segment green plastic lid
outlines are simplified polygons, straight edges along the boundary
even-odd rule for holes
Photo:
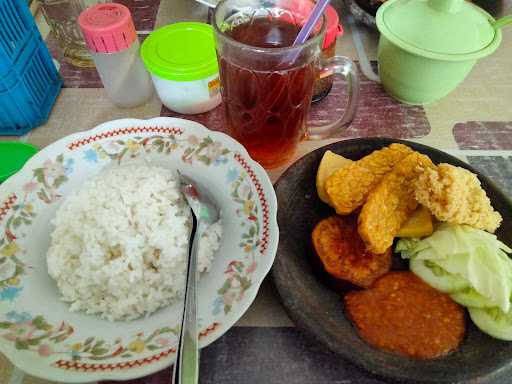
[[[181,22],[166,26],[155,31],[143,42],[141,50],[141,57],[148,71],[164,79],[178,81],[191,81],[205,78],[218,72],[218,65],[213,34],[213,28],[208,24],[196,22]]]
[[[0,183],[20,170],[23,166],[38,150],[35,146],[20,142],[0,141]]]
[[[376,20],[379,31],[392,42],[406,50],[428,57],[451,60],[460,60],[467,59],[466,55],[475,54],[480,57],[489,54],[496,49],[501,40],[501,32],[493,27],[494,19],[482,9],[464,0],[389,0],[380,7],[377,13]]]

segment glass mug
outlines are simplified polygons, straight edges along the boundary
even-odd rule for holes
[[[229,133],[247,149],[252,158],[267,168],[273,168],[283,164],[293,156],[298,144],[303,138],[322,139],[332,136],[351,123],[356,111],[359,93],[359,77],[354,63],[346,57],[336,56],[324,61],[320,61],[321,47],[325,31],[324,16],[317,22],[309,39],[303,44],[291,46],[301,27],[309,15],[315,3],[309,0],[223,0],[217,5],[214,15],[214,26],[221,81],[221,90]],[[346,78],[348,85],[348,104],[342,117],[329,125],[307,129],[306,125],[315,81],[333,74]]]

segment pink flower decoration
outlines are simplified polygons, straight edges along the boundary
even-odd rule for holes
[[[254,260],[249,266],[246,271],[247,274],[251,274],[256,270],[257,264]]]
[[[16,324],[11,325],[8,329],[8,333],[4,334],[3,337],[8,340],[13,342],[17,340],[25,341],[31,338],[36,329],[33,325],[31,321],[22,323]]]
[[[155,340],[155,342],[161,346],[165,346],[170,344],[170,339],[161,337]]]
[[[33,192],[38,186],[38,183],[34,181],[31,181],[23,185],[23,191],[28,194],[29,193]]]
[[[199,139],[194,135],[190,135],[187,139],[188,143],[191,145],[195,145],[199,144]]]
[[[39,355],[45,357],[47,357],[53,354],[54,353],[50,346],[46,344],[42,344],[39,348],[38,351]]]

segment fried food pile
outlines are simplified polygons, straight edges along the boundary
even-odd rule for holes
[[[416,208],[418,204],[414,196],[414,182],[426,169],[435,167],[429,157],[417,152],[413,152],[395,165],[391,171],[384,176],[382,180],[370,193],[360,213],[358,229],[369,250],[375,253],[384,253],[392,244],[394,238],[408,218]]]
[[[326,191],[329,199],[338,214],[346,215],[351,213],[363,204],[371,191],[394,166],[410,154],[412,153],[412,149],[402,144],[391,144],[390,146],[373,152],[369,155],[364,157],[337,171],[327,179],[325,186]]]
[[[324,198],[336,211],[340,215],[348,215],[361,208],[358,221],[358,231],[368,250],[376,254],[385,252],[392,244],[394,239],[417,208],[419,204],[429,210],[438,220],[454,224],[465,224],[493,233],[501,223],[501,215],[494,210],[476,175],[465,169],[448,164],[434,165],[428,156],[421,154],[402,144],[395,143],[353,162],[345,162],[343,167],[333,172],[327,177],[323,175],[325,182],[323,193]],[[431,232],[420,235],[428,236]]]
[[[464,309],[447,294],[433,288],[412,272],[390,271],[392,263],[392,246],[395,237],[410,237],[411,244],[434,232],[433,216],[439,221],[457,225],[466,225],[493,233],[502,221],[501,215],[494,210],[476,175],[465,169],[448,164],[435,165],[430,158],[402,144],[393,144],[359,159],[346,159],[331,152],[326,152],[318,170],[316,181],[319,198],[334,208],[337,214],[320,221],[313,230],[312,237],[314,249],[326,272],[341,282],[364,289],[350,292],[344,296],[345,310],[363,339],[373,346],[395,353],[417,358],[433,358],[445,355],[459,347],[465,332]]]

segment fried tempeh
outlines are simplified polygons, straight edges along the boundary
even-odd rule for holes
[[[416,208],[418,204],[414,196],[414,182],[426,169],[434,166],[429,157],[414,151],[395,166],[369,194],[359,216],[358,232],[370,251],[376,253],[382,253],[391,246],[394,238],[402,225]]]
[[[338,214],[345,215],[349,214],[361,206],[365,201],[371,190],[380,182],[384,175],[391,171],[396,164],[414,151],[405,145],[397,143],[393,143],[388,147],[375,151],[359,160],[337,171],[326,180],[325,189],[330,201]]]

